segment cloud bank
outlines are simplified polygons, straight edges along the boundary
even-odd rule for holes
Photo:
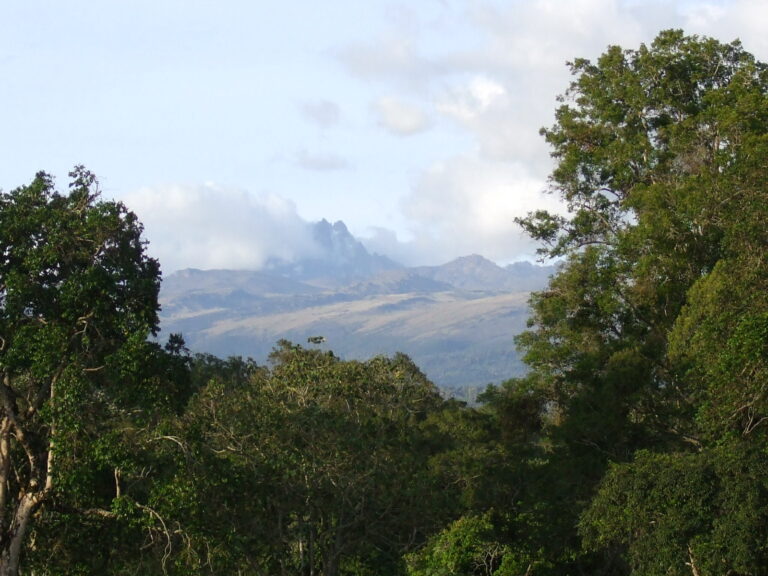
[[[253,196],[245,191],[223,188],[210,183],[200,186],[172,185],[141,189],[123,198],[127,206],[136,213],[145,227],[145,236],[149,241],[148,253],[152,256],[158,258],[165,273],[191,267],[205,269],[259,269],[271,258],[279,258],[290,261],[314,254],[317,249],[308,224],[296,213],[296,207],[292,202],[274,195]]]
[[[710,35],[726,43],[740,36],[757,55],[768,53],[768,37],[757,29],[768,19],[768,3],[751,0],[688,2],[613,0],[533,0],[526,2],[479,2],[446,4],[442,19],[414,18],[415,24],[402,29],[395,18],[379,38],[340,53],[338,57],[349,73],[366,83],[378,85],[383,95],[373,103],[379,114],[379,123],[394,133],[415,134],[417,124],[398,103],[413,102],[422,117],[432,117],[432,132],[454,130],[472,142],[464,151],[434,162],[412,178],[410,189],[400,197],[401,212],[407,221],[408,235],[374,227],[366,246],[409,264],[433,263],[477,251],[500,262],[533,255],[536,246],[522,234],[514,219],[540,207],[564,214],[565,208],[552,196],[544,194],[553,164],[539,128],[553,124],[557,96],[566,90],[572,78],[566,63],[580,57],[595,59],[612,43],[634,49],[642,43],[650,43],[661,29],[681,27],[689,34]],[[447,34],[452,21],[475,32],[473,43],[429,43],[429,33]]]
[[[536,246],[524,236],[513,220],[537,208],[565,211],[554,197],[544,193],[553,164],[539,129],[552,124],[558,96],[572,81],[566,62],[578,57],[595,59],[612,43],[631,49],[652,41],[660,29],[679,27],[692,34],[710,35],[726,42],[741,36],[746,48],[765,61],[768,57],[768,36],[762,32],[768,17],[768,3],[752,0],[684,1],[646,0],[532,0],[524,2],[478,1],[391,9],[392,17],[377,23],[378,33],[337,45],[329,53],[348,83],[339,91],[323,86],[330,99],[309,94],[295,104],[304,122],[316,129],[300,143],[284,147],[287,166],[313,180],[291,179],[294,198],[313,193],[328,205],[325,217],[332,221],[340,217],[333,212],[345,201],[370,196],[370,205],[395,206],[398,229],[386,228],[375,222],[347,222],[369,249],[408,264],[436,264],[475,252],[502,263],[533,256]],[[276,196],[257,196],[207,185],[195,187],[171,186],[143,189],[125,200],[143,219],[154,250],[167,270],[188,266],[258,268],[270,257],[294,259],[312,250],[306,223],[298,215],[294,203]],[[398,174],[397,187],[388,188],[390,174]]]
[[[362,240],[369,250],[385,254],[406,265],[419,265],[443,263],[459,256],[477,253],[501,263],[532,257],[537,247],[514,222],[515,218],[540,208],[562,213],[562,207],[553,197],[544,193],[544,182],[531,175],[523,165],[503,162],[490,162],[471,156],[457,156],[434,166],[420,177],[410,192],[402,201],[402,209],[411,223],[410,238],[399,238],[392,232],[379,228],[373,230],[371,236]]]

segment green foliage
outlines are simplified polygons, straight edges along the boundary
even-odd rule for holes
[[[614,542],[627,546],[633,573],[648,575],[675,574],[690,574],[691,557],[698,556],[698,541],[711,525],[714,510],[716,486],[714,470],[709,462],[695,454],[655,454],[641,451],[637,453],[632,463],[612,466],[601,485],[599,492],[582,518],[586,546],[596,548]]]
[[[142,548],[145,527],[136,525],[136,516],[146,515],[146,509],[139,506],[152,465],[148,450],[148,426],[180,410],[188,396],[187,367],[180,339],[174,337],[175,354],[146,339],[157,331],[159,264],[146,256],[141,224],[121,203],[100,201],[96,178],[81,166],[72,171],[69,194],[56,192],[52,178],[40,172],[31,184],[0,195],[0,483],[0,574],[16,574],[23,552],[25,569],[45,574],[119,573],[126,565],[143,566],[153,547]],[[131,515],[116,503],[134,502]]]
[[[508,550],[495,540],[492,523],[487,514],[483,516],[465,516],[454,522],[439,534],[431,539],[427,546],[417,553],[410,554],[407,558],[409,576],[487,576],[513,573],[499,569]]]
[[[281,341],[273,353],[270,367],[261,367],[236,359],[221,361],[199,356],[192,371],[202,384],[183,419],[176,450],[185,458],[168,490],[184,489],[179,494],[165,493],[157,500],[158,512],[179,518],[204,561],[215,573],[243,570],[258,574],[311,572],[324,575],[401,573],[401,554],[430,532],[444,515],[439,505],[442,494],[427,464],[440,439],[424,423],[443,403],[434,387],[406,356],[378,357],[364,362],[340,360],[332,354]]]
[[[587,548],[598,549],[607,545],[618,545],[625,549],[634,574],[644,575],[689,574],[696,570],[700,573],[764,574],[767,558],[764,528],[768,513],[764,455],[748,444],[742,442],[721,446],[699,453],[679,453],[659,454],[639,452],[632,463],[613,465],[602,482],[598,492],[580,521]]]
[[[533,371],[528,378],[546,400],[541,440],[546,449],[537,473],[549,481],[547,490],[527,493],[519,509],[532,511],[536,526],[549,517],[553,529],[539,532],[540,555],[557,572],[665,574],[762,573],[763,553],[755,538],[764,540],[762,482],[739,481],[736,469],[763,468],[768,410],[764,397],[766,346],[766,214],[764,154],[768,137],[768,69],[735,42],[730,44],[665,30],[651,44],[632,51],[611,46],[596,62],[577,60],[570,65],[575,78],[557,110],[555,126],[542,131],[557,161],[550,188],[568,204],[569,217],[536,212],[519,223],[543,243],[542,254],[565,259],[546,291],[533,295],[531,329],[517,339]],[[737,505],[737,493],[749,506]]]

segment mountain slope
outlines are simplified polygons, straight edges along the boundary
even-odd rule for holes
[[[552,271],[552,267],[536,266],[527,262],[520,262],[509,265],[503,269],[491,261],[479,255],[471,255],[465,257],[461,257],[441,266],[422,267],[414,268],[413,272],[424,277],[449,284],[455,288],[469,290],[492,291],[530,291],[543,287]]]
[[[275,263],[267,270],[257,272],[222,270],[185,270],[169,275],[164,281],[161,292],[161,325],[164,333],[181,332],[192,350],[223,356],[250,356],[262,363],[278,340],[284,338],[305,345],[311,336],[324,336],[322,347],[348,359],[403,352],[409,355],[436,384],[445,387],[481,386],[521,374],[524,369],[515,352],[513,337],[525,328],[529,290],[543,288],[552,269],[526,264],[502,267],[477,255],[457,259],[442,266],[405,268],[385,258],[370,254],[351,236],[342,222],[331,225],[324,221],[318,225],[326,246],[313,260],[288,263]]]

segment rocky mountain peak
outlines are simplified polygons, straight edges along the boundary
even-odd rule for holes
[[[369,254],[360,241],[354,238],[344,223],[340,220],[331,225],[327,220],[324,219],[312,225],[313,236],[322,251],[320,259],[335,263],[353,260],[357,258],[364,258]]]
[[[273,261],[269,263],[268,268],[272,273],[302,281],[311,281],[322,286],[340,286],[354,280],[366,278],[382,271],[402,268],[399,264],[381,255],[369,253],[362,243],[351,234],[343,221],[337,221],[332,224],[325,218],[311,225],[312,235],[316,243],[317,250],[314,255],[293,262]]]

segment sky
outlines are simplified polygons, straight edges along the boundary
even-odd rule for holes
[[[768,2],[761,0],[648,1],[636,0],[281,0],[0,0],[0,189],[7,191],[30,182],[40,169],[54,176],[60,190],[66,190],[69,169],[81,163],[98,176],[103,198],[123,201],[144,222],[149,253],[159,259],[165,274],[186,267],[259,269],[272,256],[295,260],[312,249],[308,223],[341,220],[370,249],[408,265],[441,264],[459,256],[479,253],[501,264],[532,258],[535,248],[513,221],[538,207],[562,212],[555,196],[545,193],[553,163],[538,129],[552,124],[557,95],[565,91],[571,78],[566,62],[578,57],[596,59],[610,44],[632,49],[651,42],[660,30],[674,28],[728,42],[738,38],[759,60],[768,61]]]

